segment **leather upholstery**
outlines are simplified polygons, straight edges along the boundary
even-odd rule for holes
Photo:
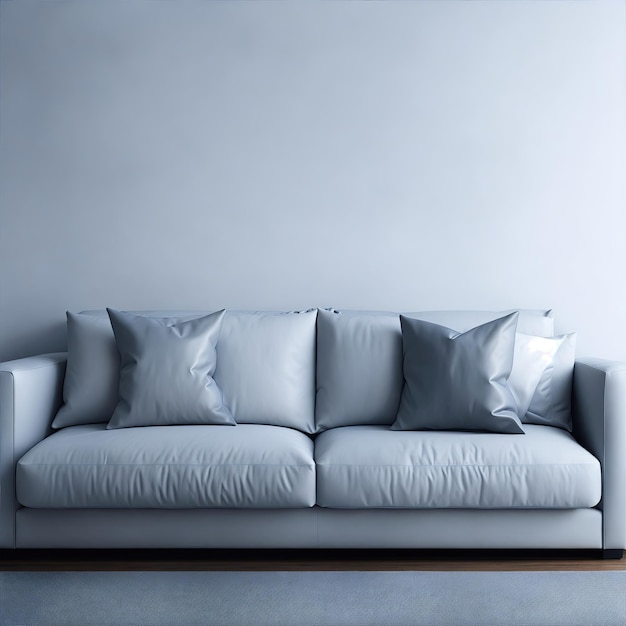
[[[374,509],[346,510],[315,507],[288,509],[80,509],[39,509],[20,507],[15,498],[15,463],[33,447],[51,433],[50,424],[61,403],[65,360],[63,353],[28,358],[0,364],[0,548],[24,547],[295,547],[538,548],[587,548],[624,549],[626,543],[626,364],[584,359],[576,363],[574,374],[573,405],[573,435],[599,462],[602,468],[602,499],[597,507],[570,509],[483,510],[473,509]]]
[[[596,509],[552,510],[418,510],[396,509],[341,510],[314,507],[301,509],[264,510],[202,509],[180,510],[113,509],[52,510],[23,508],[18,511],[17,548],[346,548],[487,549],[601,549],[602,512]]]
[[[15,547],[15,511],[17,504],[15,497],[15,464],[27,451],[51,432],[50,425],[62,401],[62,389],[66,363],[65,353],[53,353],[0,363],[0,548]]]
[[[626,364],[622,363],[597,359],[582,359],[576,362],[574,373],[573,412],[574,435],[601,463],[603,475],[603,494],[600,506],[603,512],[603,549],[625,549],[626,543]]]
[[[599,462],[564,430],[551,427],[528,425],[526,435],[518,436],[503,434],[444,431],[393,431],[384,426],[358,426],[330,429],[317,436],[315,449],[318,487],[317,503],[323,507],[360,509],[369,508],[469,508],[474,509],[589,508],[598,504],[601,493],[601,477]]]
[[[24,506],[35,508],[276,508],[308,507],[315,505],[315,473],[312,439],[295,429],[247,424],[208,426],[203,425],[155,426],[108,430],[101,424],[70,427],[60,430],[35,446],[18,462],[16,480],[18,501]]]

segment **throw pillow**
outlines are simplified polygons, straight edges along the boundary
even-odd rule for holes
[[[185,424],[215,424],[232,425],[236,423],[229,408],[224,403],[221,390],[213,378],[216,365],[216,348],[224,311],[188,321],[174,323],[107,309],[120,356],[119,400],[106,429],[156,425]]]
[[[516,401],[507,383],[512,369],[518,312],[516,312],[460,334],[446,327],[401,316],[404,385],[396,421],[390,426],[394,430],[457,430],[523,434],[524,430],[517,414]]]
[[[561,341],[552,361],[545,370],[538,384],[534,395],[523,419],[526,423],[538,424],[558,427],[572,432],[571,401],[574,365],[575,361],[576,333],[570,333],[560,337]]]
[[[555,355],[563,341],[563,337],[539,337],[517,332],[515,341],[513,365],[508,382],[510,388],[517,403],[518,413],[523,422],[539,383],[547,369],[552,370],[551,365]]]

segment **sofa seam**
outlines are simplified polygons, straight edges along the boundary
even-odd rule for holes
[[[18,510],[16,506],[19,502],[17,496],[16,476],[17,474],[17,459],[15,458],[16,442],[15,436],[16,430],[16,400],[15,377],[15,372],[12,370],[6,370],[11,377],[12,397],[12,411],[11,420],[12,430],[11,453],[10,459],[13,485],[13,501],[12,505],[13,531],[13,546],[17,547],[17,522],[16,515]]]
[[[22,463],[21,467],[112,467],[163,467],[180,466],[203,467],[271,467],[294,468],[307,468],[316,467],[315,464],[263,464],[259,463],[239,464],[204,464],[198,463],[196,464],[188,463],[97,463]]]
[[[5,372],[13,375],[17,372],[33,371],[61,364],[67,362],[67,355],[63,358],[50,358],[49,362],[40,364],[35,366],[25,367],[4,368],[0,368],[0,372]],[[25,360],[29,358],[37,358],[35,357],[24,357],[23,360]],[[21,360],[23,359],[15,359],[17,360]],[[40,356],[45,356],[43,355],[37,355]]]
[[[496,467],[509,468],[532,467],[559,467],[588,466],[595,466],[595,463],[589,462],[583,463],[532,463],[510,464],[416,464],[407,465],[377,464],[329,464],[317,463],[315,467],[324,467],[328,468],[335,467],[360,467],[383,468],[404,468],[408,469],[421,467],[444,468],[470,468],[474,467],[485,468]]]

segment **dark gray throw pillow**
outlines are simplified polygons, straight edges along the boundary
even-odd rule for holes
[[[216,366],[216,346],[219,336],[224,310],[203,317],[178,323],[107,309],[120,356],[119,400],[106,429],[156,425],[187,424],[213,424],[232,425],[236,424],[229,408],[225,405],[221,390],[213,378]]]
[[[525,433],[517,413],[517,404],[507,383],[512,367],[518,313],[516,312],[461,333],[436,324],[401,316],[404,385],[396,420],[390,427],[394,430],[448,430],[485,431],[501,433]]]

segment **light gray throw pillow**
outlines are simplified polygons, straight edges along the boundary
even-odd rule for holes
[[[508,380],[512,369],[518,312],[516,312],[461,333],[436,324],[401,316],[404,385],[396,421],[390,427],[394,430],[456,430],[522,434],[524,430],[517,414],[517,403],[508,385]]]
[[[236,423],[229,408],[225,405],[221,390],[213,378],[216,366],[216,349],[224,311],[188,321],[174,323],[107,309],[120,356],[119,400],[106,429],[156,425],[187,424],[211,424],[232,425]]]

